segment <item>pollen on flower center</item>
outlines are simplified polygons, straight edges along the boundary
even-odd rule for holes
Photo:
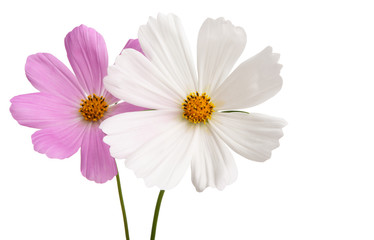
[[[182,105],[182,107],[184,110],[183,117],[192,122],[196,124],[202,122],[206,123],[211,117],[212,113],[214,112],[213,108],[215,107],[213,103],[209,101],[211,100],[209,96],[205,93],[201,94],[201,95],[197,92],[189,94]]]
[[[81,99],[82,103],[80,104],[81,108],[79,110],[80,114],[81,113],[85,120],[89,121],[93,121],[95,122],[102,118],[103,117],[105,112],[107,111],[108,105],[105,101],[105,99],[103,96],[99,97],[94,94],[93,95],[89,95],[86,99]]]

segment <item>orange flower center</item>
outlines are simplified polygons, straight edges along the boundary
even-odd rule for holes
[[[214,112],[213,108],[215,107],[213,103],[209,101],[211,100],[209,96],[205,93],[201,94],[201,95],[197,92],[189,94],[182,105],[182,107],[184,110],[183,117],[190,121],[191,122],[196,124],[202,122],[206,123],[211,117],[212,113]]]
[[[103,96],[99,97],[94,94],[92,96],[90,95],[85,99],[81,99],[82,103],[80,105],[81,107],[79,111],[81,113],[85,120],[89,121],[93,121],[95,122],[102,118],[107,110],[109,105],[105,102],[105,98]]]

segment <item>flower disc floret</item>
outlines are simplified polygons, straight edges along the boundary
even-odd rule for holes
[[[94,94],[91,96],[90,94],[86,99],[82,99],[81,107],[79,111],[81,113],[85,120],[90,121],[96,122],[97,121],[103,117],[108,108],[108,104],[106,102],[104,97],[103,96],[99,97]]]
[[[214,104],[209,100],[211,100],[209,96],[205,93],[201,94],[201,95],[198,92],[189,94],[182,105],[182,107],[184,110],[183,117],[185,118],[191,122],[196,124],[202,122],[206,123],[210,118],[211,120],[211,116],[214,111]]]

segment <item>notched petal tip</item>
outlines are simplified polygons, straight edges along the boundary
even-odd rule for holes
[[[158,13],[156,18],[151,16],[149,16],[147,23],[140,26],[138,32],[138,35],[140,35],[139,33],[148,31],[147,27],[154,27],[158,22],[162,21],[166,19],[166,20],[175,21],[180,21],[179,17],[171,13],[167,14],[162,13]]]
[[[85,174],[81,169],[81,172],[82,176],[86,178],[87,180],[92,181],[98,184],[103,184],[111,180],[116,176],[118,172],[116,173],[111,177],[102,179],[98,178],[92,178],[88,176],[85,176]]]
[[[268,46],[258,54],[270,55],[271,56],[271,60],[276,63],[279,61],[280,57],[280,53],[273,52],[273,48],[270,46]]]
[[[208,187],[205,187],[201,188],[195,185],[196,186],[194,186],[196,191],[200,193],[201,193]]]
[[[157,19],[155,17],[151,16],[149,16],[147,23],[142,25],[139,27],[139,31],[138,32],[144,31],[145,29],[146,28],[150,25],[156,24],[154,23],[157,22],[158,16]],[[160,16],[160,13],[159,14]]]
[[[199,186],[199,184],[198,183],[193,181],[193,178],[192,181],[196,191],[200,193],[204,192],[205,190],[209,188],[214,189],[214,188],[220,191],[222,191],[228,186],[235,182],[237,179],[237,175],[235,175],[231,181],[226,183],[224,182],[214,185],[205,185]]]
[[[229,25],[233,27],[236,27],[230,22],[232,21],[227,20],[223,17],[220,17],[215,19],[211,18],[207,18],[206,21],[207,22],[213,23],[216,24],[225,24]]]
[[[172,13],[168,13],[166,14],[162,13],[158,13],[157,16],[157,20],[160,20],[164,18],[165,20],[165,18],[168,19],[172,18],[174,19],[178,19],[180,18],[176,15]]]
[[[17,113],[18,109],[15,105],[16,103],[17,105],[17,100],[19,97],[20,96],[16,96],[10,99],[11,104],[9,108],[9,110],[13,118],[14,119],[19,123],[17,124],[23,125],[23,121],[21,120],[20,119],[18,115],[20,114]]]
[[[78,26],[73,29],[73,30],[76,29],[91,29],[89,27],[83,24],[82,24]]]
[[[67,34],[65,38],[73,33],[74,33],[78,31],[83,31],[94,30],[96,33],[96,29],[95,31],[94,29],[87,26],[83,24],[80,25],[74,28]]]
[[[240,26],[236,26],[229,20],[224,19],[226,18],[220,17],[216,19],[208,18],[206,19],[203,24],[209,24],[220,25],[227,30],[230,29],[232,32],[233,30],[235,34],[241,34],[245,36],[246,39],[246,33],[244,29]]]
[[[268,55],[272,54],[273,50],[274,49],[270,46],[265,47],[259,54],[258,52],[258,55],[263,54],[270,54]]]
[[[172,13],[165,14],[163,13],[158,13],[156,18],[151,16],[149,16],[147,23],[148,24],[141,25],[139,28],[139,32],[144,30],[144,28],[150,27],[159,22],[162,21],[166,20],[167,21],[180,21],[180,18],[176,15]]]

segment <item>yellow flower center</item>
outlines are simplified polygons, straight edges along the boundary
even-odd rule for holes
[[[93,121],[95,122],[102,118],[103,117],[105,112],[107,111],[108,105],[105,101],[105,99],[103,96],[99,97],[94,94],[91,96],[90,94],[86,99],[82,99],[81,107],[79,111],[81,113],[85,120],[89,121]]]
[[[215,107],[213,103],[209,101],[211,100],[209,96],[205,93],[201,94],[201,95],[197,92],[189,94],[182,105],[182,107],[184,110],[183,117],[190,121],[191,122],[196,124],[197,123],[204,122],[204,124],[210,119],[213,112],[214,112],[213,108]]]

